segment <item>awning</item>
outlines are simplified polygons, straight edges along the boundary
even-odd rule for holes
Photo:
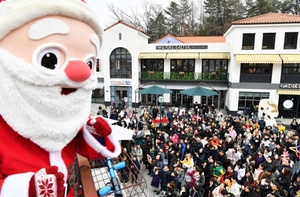
[[[168,53],[167,55],[167,59],[199,59],[199,53],[191,52],[190,53],[188,52],[184,53]]]
[[[230,53],[224,52],[213,52],[209,53],[200,53],[200,59],[230,59]]]
[[[298,90],[277,90],[277,93],[280,95],[300,95],[300,91]]]
[[[139,55],[139,59],[165,59],[166,57],[166,53],[140,53]]]
[[[282,61],[279,55],[271,54],[237,54],[235,55],[236,61],[236,63],[257,63],[274,64],[281,64],[282,62]]]
[[[281,54],[280,56],[282,59],[284,64],[285,63],[300,63],[300,54]]]

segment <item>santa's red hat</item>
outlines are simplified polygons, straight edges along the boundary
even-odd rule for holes
[[[88,6],[84,1],[80,0],[4,0],[6,1],[0,0],[0,22],[1,26],[0,31],[0,40],[6,36],[10,32],[20,27],[26,23],[38,18],[50,15],[55,15],[64,16],[76,19],[86,23],[90,25],[97,33],[101,41],[102,39],[102,29],[100,25],[100,22],[96,15]]]

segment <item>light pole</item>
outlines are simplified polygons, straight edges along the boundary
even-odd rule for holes
[[[161,131],[162,124],[161,120],[162,122],[162,104],[164,100],[164,97],[163,96],[159,96],[160,112],[160,129]]]

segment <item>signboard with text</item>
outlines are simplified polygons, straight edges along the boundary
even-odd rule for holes
[[[111,81],[111,85],[114,86],[131,86],[131,81],[127,80],[123,81]]]
[[[298,83],[282,83],[281,85],[280,83],[280,88],[283,89],[300,89],[300,84]]]
[[[156,46],[156,50],[184,50],[199,49],[208,49],[208,45],[158,45],[160,46]]]

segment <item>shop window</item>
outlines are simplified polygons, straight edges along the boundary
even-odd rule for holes
[[[113,78],[132,78],[132,59],[131,55],[127,49],[123,48],[117,48],[111,53],[110,58],[110,77]]]
[[[249,34],[243,34],[242,50],[254,50],[255,36],[255,34],[253,33]]]
[[[275,44],[275,40],[276,34],[274,33],[264,33],[263,35],[263,39],[262,48],[263,50],[274,49]]]
[[[239,95],[239,99],[238,108],[239,110],[243,110],[245,106],[248,110],[249,110],[254,107],[258,105],[261,99],[268,99],[269,97],[269,93],[263,92],[240,92]]]
[[[286,32],[285,35],[284,45],[284,49],[297,49],[297,48],[298,32]]]
[[[300,74],[300,64],[298,63],[292,63],[290,64],[283,64],[282,67],[282,74],[300,75],[298,74]]]
[[[220,73],[227,73],[228,64],[228,60],[226,59],[203,59],[202,64],[202,72],[205,73],[213,73],[211,72]]]
[[[193,59],[171,59],[171,72],[194,72],[195,70],[195,60]]]
[[[164,59],[141,59],[141,63],[142,69],[141,67],[142,72],[163,72],[164,70]]]
[[[263,83],[269,83],[271,82],[272,70],[272,64],[254,64],[242,63],[241,65],[241,69],[240,82],[244,82]]]
[[[282,65],[281,84],[282,83],[299,83],[300,81],[299,77],[300,71],[300,64],[298,63],[294,63],[286,64],[286,63]]]

